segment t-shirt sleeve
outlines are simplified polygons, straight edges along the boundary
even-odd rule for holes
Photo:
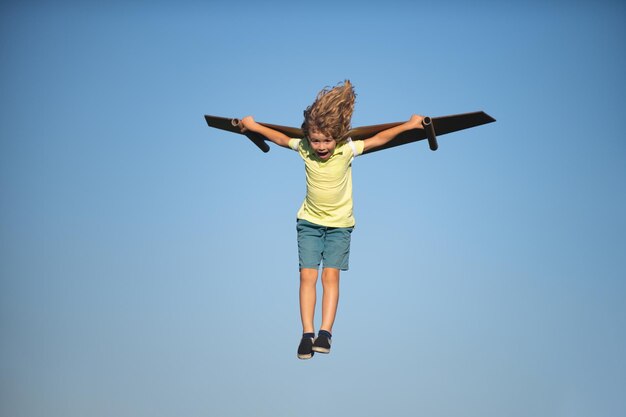
[[[358,156],[363,154],[364,148],[364,141],[362,140],[354,140],[352,142],[354,146],[355,152],[355,156]]]
[[[346,142],[345,146],[349,151],[349,158],[353,158],[362,154],[364,150],[364,141],[362,140],[354,140],[348,139],[347,144]]]
[[[288,144],[291,149],[295,151],[298,151],[301,140],[302,139],[299,139],[293,138],[289,140]]]

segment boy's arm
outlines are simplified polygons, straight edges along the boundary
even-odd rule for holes
[[[408,121],[402,124],[380,132],[369,138],[364,140],[364,152],[384,145],[403,132],[414,129],[423,129],[422,122],[424,118],[423,116],[414,114]]]
[[[291,138],[280,132],[262,125],[256,122],[252,116],[246,116],[241,120],[242,132],[244,132],[247,130],[261,134],[274,143],[282,147],[289,148],[289,142]]]

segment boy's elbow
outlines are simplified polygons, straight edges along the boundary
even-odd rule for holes
[[[373,137],[364,141],[364,152],[378,147],[385,143],[378,138],[379,137]]]
[[[379,136],[374,136],[372,142],[372,147],[378,147],[383,145],[389,141],[391,139],[387,139]]]
[[[274,142],[278,145],[282,147],[289,148],[289,146],[290,138],[286,137],[282,138],[281,136],[281,138],[277,138]]]

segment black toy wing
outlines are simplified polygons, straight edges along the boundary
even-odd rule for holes
[[[269,140],[264,136],[254,132],[242,132],[240,125],[240,120],[235,118],[228,118],[206,115],[205,114],[205,119],[208,125],[215,128],[231,132],[245,135],[258,147],[264,152],[268,152],[270,148],[268,144],[264,142]],[[264,123],[259,123],[267,127],[281,132],[290,137],[297,138],[301,138],[303,134],[301,129],[293,127],[283,126]]]
[[[429,118],[424,119],[430,119],[430,123],[434,129],[434,136],[439,136],[457,131],[474,127],[493,122],[496,120],[483,111]],[[428,129],[416,129],[402,133],[383,146],[369,150],[364,153],[370,153],[414,142],[426,139],[430,141]],[[395,126],[402,124],[402,122],[384,124],[358,127],[351,130],[349,134],[353,140],[357,140],[366,139],[373,136],[377,133]],[[436,148],[436,138],[435,140],[435,150]],[[434,150],[432,144],[430,148]]]
[[[436,136],[470,128],[493,122],[496,120],[483,111],[431,118],[425,117],[424,129],[416,129],[402,133],[383,146],[369,150],[364,153],[370,153],[422,140],[428,139],[431,150],[437,150]],[[270,148],[266,141],[270,141],[264,136],[254,132],[242,132],[239,119],[205,115],[205,119],[208,125],[215,128],[247,136],[250,140],[264,152],[268,152]],[[349,131],[349,136],[354,140],[360,140],[369,138],[382,131],[399,125],[404,122],[396,122],[384,124],[357,127]],[[279,131],[290,137],[297,138],[303,138],[303,131],[299,128],[258,122],[267,127]]]

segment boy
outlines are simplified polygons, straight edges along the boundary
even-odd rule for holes
[[[383,145],[404,131],[422,128],[422,116],[414,115],[405,123],[381,132],[365,140],[353,141],[347,137],[355,101],[355,93],[350,81],[346,80],[342,85],[323,89],[317,96],[315,102],[304,111],[303,139],[293,139],[279,132],[256,123],[251,115],[241,120],[243,129],[259,133],[278,145],[298,152],[305,162],[306,184],[306,197],[297,214],[297,224],[300,276],[300,310],[303,332],[297,354],[299,359],[310,359],[316,352],[329,354],[339,295],[339,278],[341,270],[348,270],[348,265],[351,233],[355,224],[353,213],[351,165],[354,158],[366,151]],[[322,309],[322,321],[317,338],[315,338],[314,315],[316,300],[316,286],[320,264],[323,265],[321,277],[323,286]]]

